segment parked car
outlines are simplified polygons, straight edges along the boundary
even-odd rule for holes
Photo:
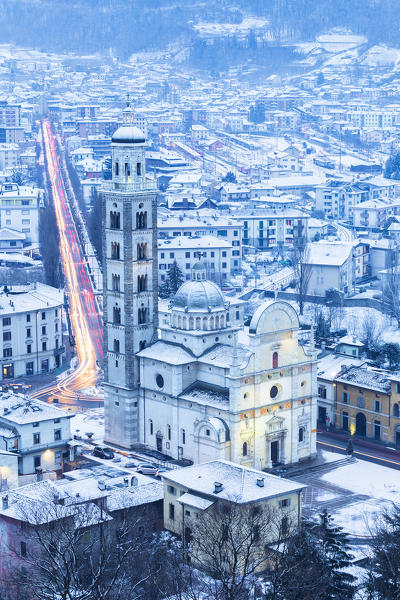
[[[136,469],[137,472],[147,475],[157,475],[159,469],[158,465],[157,465],[153,463],[139,463]]]
[[[96,446],[93,451],[93,456],[104,459],[113,459],[114,457],[114,453],[111,449],[106,447]]]
[[[123,466],[127,468],[136,468],[136,466],[137,466],[135,462],[128,462],[123,465]]]

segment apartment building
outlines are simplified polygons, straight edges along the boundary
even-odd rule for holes
[[[3,346],[0,356],[1,367],[0,381],[44,373],[51,371],[61,366],[65,350],[62,337],[62,309],[64,302],[64,296],[63,292],[52,287],[41,283],[36,283],[25,286],[15,286],[7,288],[0,293],[0,337]]]

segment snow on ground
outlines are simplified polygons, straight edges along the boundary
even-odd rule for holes
[[[353,463],[349,463],[322,475],[321,480],[338,486],[357,494],[367,495],[374,499],[400,503],[400,473],[392,469],[372,463],[364,461],[357,460]],[[349,510],[354,511],[350,506]]]
[[[372,535],[380,518],[382,512],[391,508],[391,502],[372,499],[371,500],[356,503],[337,509],[334,514],[334,518],[335,524],[341,526],[346,532],[352,536],[359,536],[368,537]]]
[[[71,420],[71,431],[72,435],[80,435],[84,440],[86,436],[86,433],[91,432],[94,434],[92,440],[102,442],[104,438],[104,408],[89,409],[82,412],[75,413]]]

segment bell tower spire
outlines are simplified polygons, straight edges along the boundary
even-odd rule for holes
[[[128,95],[127,105],[123,112],[123,123],[112,136],[112,182],[104,182],[102,191],[103,209],[103,246],[104,266],[103,270],[105,361],[104,403],[105,411],[105,440],[127,448],[132,448],[140,441],[139,415],[141,398],[139,362],[135,355],[153,340],[157,327],[158,314],[157,267],[157,201],[154,180],[146,178],[145,163],[146,138],[143,132],[133,125],[133,112]]]

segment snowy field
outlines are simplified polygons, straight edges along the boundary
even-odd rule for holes
[[[341,466],[335,470],[321,476],[321,480],[331,483],[357,494],[365,495],[376,500],[382,500],[392,502],[400,503],[400,472],[393,469],[368,462],[360,460],[356,460],[356,462]]]

